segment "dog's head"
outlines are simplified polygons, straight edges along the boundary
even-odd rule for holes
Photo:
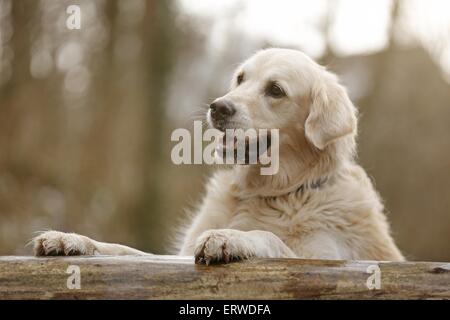
[[[229,92],[212,103],[207,115],[208,121],[213,127],[223,131],[227,129],[263,129],[280,129],[280,161],[283,166],[283,157],[292,170],[292,162],[301,159],[311,167],[314,159],[319,159],[321,155],[325,155],[328,161],[333,158],[340,160],[353,157],[357,127],[356,109],[350,100],[344,87],[339,84],[336,76],[299,51],[287,49],[267,49],[258,52],[238,67],[233,77]],[[305,154],[314,155],[312,159],[305,160]]]
[[[356,110],[350,100],[344,87],[339,84],[336,76],[315,62],[300,51],[287,49],[268,49],[258,52],[238,67],[232,79],[230,91],[223,96],[215,100],[210,106],[207,117],[210,124],[219,130],[240,128],[244,129],[253,128],[257,129],[264,128],[270,129],[275,128],[285,131],[295,128],[299,129],[305,136],[317,149],[322,150],[334,142],[344,137],[355,135],[357,124]]]

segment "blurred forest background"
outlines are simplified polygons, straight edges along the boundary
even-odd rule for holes
[[[373,178],[385,202],[396,241],[409,259],[450,261],[450,1],[444,0],[301,0],[297,1],[229,0],[95,0],[0,0],[0,254],[29,254],[31,249],[24,246],[36,230],[54,229],[81,233],[102,241],[122,243],[156,253],[166,253],[174,227],[183,216],[183,209],[200,199],[203,183],[211,168],[199,165],[177,166],[170,161],[170,133],[176,127],[190,128],[203,106],[225,92],[234,67],[257,49],[273,46],[299,48],[339,74],[361,112],[359,160]],[[81,6],[81,30],[68,30],[66,7],[72,4]]]

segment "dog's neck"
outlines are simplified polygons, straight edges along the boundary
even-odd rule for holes
[[[338,150],[341,146],[338,144],[330,146],[326,150],[320,151],[304,141],[297,144],[285,145],[280,148],[280,161],[278,174],[270,175],[260,175],[260,165],[246,166],[236,166],[234,169],[234,182],[240,198],[247,198],[256,196],[263,197],[272,197],[285,195],[303,189],[317,189],[322,186],[325,181],[329,181],[338,173],[340,168],[348,161],[352,159],[351,153],[346,157],[342,157],[342,150]]]
[[[239,192],[239,197],[244,198],[252,197],[256,196],[261,197],[271,197],[284,195],[301,190],[312,189],[319,189],[331,177],[333,170],[323,170],[322,165],[318,163],[314,166],[302,170],[298,167],[292,168],[283,167],[280,163],[280,168],[278,173],[274,175],[260,175],[259,169],[255,166],[243,166],[235,168],[235,183]]]
[[[258,195],[259,198],[274,199],[272,198],[284,197],[289,196],[294,193],[298,195],[299,193],[302,194],[307,191],[311,191],[319,190],[326,184],[329,179],[328,177],[324,177],[322,178],[318,178],[317,180],[310,183],[304,183],[300,185],[301,186],[292,191],[290,191],[284,194],[279,194],[275,195],[267,196]]]

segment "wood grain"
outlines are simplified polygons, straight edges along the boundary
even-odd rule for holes
[[[407,262],[401,263],[358,261],[336,261],[289,259],[261,259],[223,265],[195,265],[191,257],[159,256],[125,256],[61,257],[43,258],[10,256],[0,257],[0,299],[450,299],[450,263],[424,262]],[[379,265],[381,280],[381,289],[368,289],[366,283],[371,274],[366,271],[370,265]],[[70,265],[79,266],[81,289],[69,289],[66,282],[70,275],[66,272]]]

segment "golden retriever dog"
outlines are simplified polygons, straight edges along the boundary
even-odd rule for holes
[[[357,126],[357,112],[344,87],[339,84],[337,77],[299,51],[273,48],[259,51],[238,67],[233,77],[230,92],[212,102],[207,114],[208,124],[217,129],[279,128],[279,171],[273,175],[260,175],[260,164],[248,165],[236,165],[229,169],[219,171],[210,178],[203,201],[191,223],[185,230],[180,246],[179,255],[195,256],[196,263],[223,263],[252,258],[294,258],[403,261],[403,257],[393,240],[380,198],[364,170],[355,161]],[[99,242],[78,234],[49,231],[38,235],[34,240],[35,255],[91,255],[96,254],[115,255],[142,254],[146,253],[122,245]]]

